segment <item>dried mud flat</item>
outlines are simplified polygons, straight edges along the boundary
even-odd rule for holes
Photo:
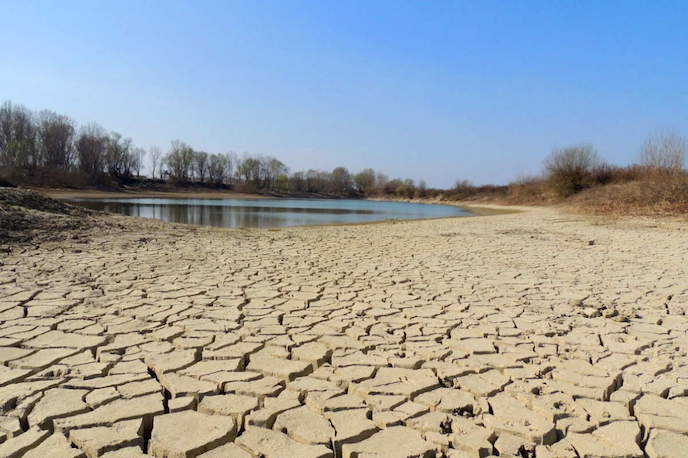
[[[688,454],[688,232],[672,222],[653,227],[632,221],[599,226],[549,209],[495,216],[355,226],[229,231],[185,227],[100,216],[97,225],[81,230],[81,238],[9,246],[0,256],[0,456],[213,457],[416,457],[536,456],[541,457],[674,457]]]

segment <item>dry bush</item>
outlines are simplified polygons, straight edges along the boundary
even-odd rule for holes
[[[562,197],[567,197],[579,192],[593,184],[592,179],[592,172],[600,163],[597,153],[591,145],[580,145],[559,149],[554,149],[545,162],[545,168],[552,191]]]
[[[484,185],[476,186],[467,180],[457,180],[455,186],[444,193],[443,197],[447,200],[461,201],[464,200],[499,200],[503,199],[507,196],[508,192],[507,186],[493,185]]]
[[[688,174],[684,172],[678,172],[670,177],[648,177],[638,180],[595,187],[583,192],[571,199],[571,203],[578,208],[599,214],[647,216],[667,216],[688,214]]]
[[[616,182],[621,168],[605,162],[601,162],[593,167],[590,172],[590,180],[589,185],[591,186],[604,185]]]
[[[687,145],[686,138],[670,131],[656,133],[650,136],[645,142],[640,153],[640,163],[651,172],[655,174],[680,174],[683,169],[685,161]]]
[[[625,167],[615,167],[611,183],[625,183],[647,179],[648,177],[647,170],[645,167],[635,164],[637,165],[633,165]]]
[[[508,185],[508,201],[511,203],[516,203],[523,204],[541,202],[548,199],[547,185],[545,177],[539,176],[523,176],[518,178]]]

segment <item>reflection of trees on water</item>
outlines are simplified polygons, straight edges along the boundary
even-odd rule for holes
[[[262,228],[338,222],[372,221],[376,219],[375,214],[369,211],[360,211],[346,212],[339,209],[333,212],[303,208],[239,207],[204,206],[184,205],[163,205],[84,201],[77,204],[94,209],[131,216],[157,219],[170,222],[221,227],[257,227]]]
[[[418,213],[391,213],[367,209],[282,207],[254,206],[236,206],[168,204],[98,201],[76,201],[73,203],[89,208],[138,217],[153,218],[170,222],[221,227],[257,227],[262,228],[317,224],[347,223],[377,221],[387,218],[418,218],[438,216],[450,216],[450,214],[433,214],[431,206],[418,208]]]
[[[286,212],[272,212],[270,208],[262,208],[260,212],[246,211],[240,208],[232,207],[200,206],[174,205],[148,205],[113,203],[108,203],[104,205],[106,211],[126,214],[132,216],[160,219],[164,221],[180,223],[221,227],[278,227],[288,225],[288,220],[282,217]]]

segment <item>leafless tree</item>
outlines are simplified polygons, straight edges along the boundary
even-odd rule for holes
[[[38,136],[40,140],[40,148],[42,159],[41,164],[49,168],[67,169],[74,163],[74,155],[73,142],[75,131],[74,123],[71,119],[48,110],[45,110],[39,113],[38,130]]]
[[[227,163],[228,159],[226,155],[220,154],[210,154],[208,161],[208,178],[212,183],[217,184],[222,184],[225,180],[227,176]]]
[[[288,183],[289,190],[297,192],[302,192],[306,191],[306,187],[305,172],[301,171],[297,171],[292,174],[289,178],[289,185]]]
[[[13,105],[9,100],[0,107],[0,164],[9,167],[18,167],[22,168],[26,167],[39,165],[37,128],[32,112],[21,105]]]
[[[246,155],[237,163],[237,174],[243,182],[251,187],[256,189],[260,187],[261,163],[258,158]]]
[[[365,195],[371,195],[375,188],[375,172],[372,168],[368,168],[361,171],[355,175],[354,180],[357,190],[361,193]]]
[[[332,184],[331,175],[329,172],[310,169],[305,173],[306,187],[306,191],[313,193],[326,193],[331,192],[331,182]]]
[[[170,151],[165,158],[165,162],[168,168],[168,172],[175,181],[185,182],[189,181],[193,158],[193,149],[188,145],[180,141],[176,140],[172,142]]]
[[[422,198],[426,196],[427,190],[427,186],[426,181],[421,179],[418,184],[417,189],[417,191],[418,197]]]
[[[109,174],[114,177],[123,177],[130,176],[134,165],[131,157],[132,141],[130,138],[123,138],[121,134],[112,131],[109,139],[107,151],[105,157],[105,165]]]
[[[344,195],[348,195],[352,191],[353,185],[353,181],[350,173],[347,168],[341,167],[337,167],[331,172],[332,184],[332,191],[337,194]]]
[[[162,156],[162,152],[159,147],[154,146],[149,149],[149,154],[151,166],[151,178],[155,179],[157,175],[156,174],[156,170],[162,178],[162,166],[161,162]]]
[[[97,180],[104,170],[105,159],[109,144],[109,137],[99,125],[95,124],[89,124],[81,129],[77,137],[75,144],[79,168],[82,172],[88,176],[91,181]]]
[[[640,160],[641,164],[653,170],[658,171],[676,172],[683,169],[686,155],[687,143],[686,138],[671,131],[663,131],[651,135],[645,142],[640,153]]]
[[[208,155],[206,152],[198,151],[193,152],[193,169],[195,177],[202,183],[204,182],[207,174],[208,162]]]
[[[231,151],[224,154],[225,174],[226,179],[229,184],[232,184],[232,180],[236,173],[238,167],[239,159],[237,153]]]
[[[267,189],[275,189],[278,181],[282,181],[283,177],[287,175],[288,171],[287,166],[276,158],[268,157],[261,160],[263,172],[262,181],[262,186]]]
[[[378,192],[383,193],[386,187],[389,180],[389,178],[383,173],[379,172],[376,174],[375,183],[377,191]]]
[[[134,147],[136,148],[132,148],[130,155],[131,165],[131,169],[136,172],[136,176],[139,177],[141,176],[141,172],[146,154],[145,149],[138,147]]]

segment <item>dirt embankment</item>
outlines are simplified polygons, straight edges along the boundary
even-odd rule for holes
[[[94,212],[69,205],[47,197],[33,191],[16,188],[0,188],[0,243],[15,242],[25,242],[36,239],[63,239],[67,233],[77,229],[82,230],[91,226]]]
[[[51,242],[57,242],[69,240],[84,241],[95,235],[118,232],[136,232],[145,227],[149,229],[158,223],[150,220],[115,215],[70,205],[31,190],[16,188],[0,187],[0,245]]]

